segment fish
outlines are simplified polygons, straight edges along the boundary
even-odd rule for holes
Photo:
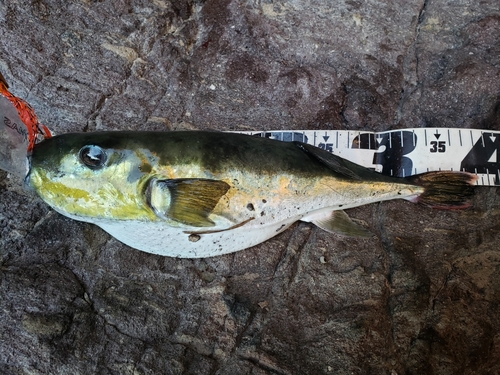
[[[308,144],[297,142],[285,142],[242,134],[210,131],[138,132],[112,131],[106,132],[60,134],[44,140],[34,148],[30,158],[30,170],[24,182],[56,211],[72,219],[95,224],[126,245],[145,252],[180,258],[197,258],[217,256],[245,249],[263,242],[281,233],[298,221],[309,222],[329,232],[358,237],[371,237],[372,233],[350,219],[344,210],[362,205],[396,199],[404,199],[437,208],[452,209],[467,208],[477,176],[463,172],[431,172],[406,178],[388,177]]]

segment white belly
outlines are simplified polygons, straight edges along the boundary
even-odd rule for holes
[[[136,249],[159,255],[183,258],[201,258],[221,255],[245,249],[265,241],[283,231],[301,217],[297,216],[280,222],[268,224],[264,226],[253,226],[248,223],[240,227],[215,233],[194,234],[184,233],[185,229],[172,227],[160,222],[123,221],[101,220],[93,222],[120,241]]]

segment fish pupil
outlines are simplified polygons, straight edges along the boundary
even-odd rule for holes
[[[104,150],[98,146],[92,145],[88,145],[81,148],[79,152],[79,157],[81,162],[85,165],[91,169],[95,169],[99,168],[103,166],[106,160],[106,154]]]

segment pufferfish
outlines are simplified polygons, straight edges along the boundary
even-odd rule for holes
[[[284,231],[296,221],[310,222],[329,232],[365,237],[372,234],[349,219],[343,210],[371,203],[401,198],[439,208],[465,208],[477,176],[462,172],[431,172],[406,178],[388,177],[307,144],[296,142],[284,142],[241,134],[200,131],[181,131],[177,132],[104,132],[63,134],[44,140],[34,148],[26,181],[53,210],[73,219],[96,224],[120,241],[136,249],[160,255],[187,258],[209,257],[233,252],[254,246]]]

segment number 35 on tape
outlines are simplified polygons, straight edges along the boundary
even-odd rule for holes
[[[241,132],[248,134],[285,141],[299,141],[313,145],[349,160],[387,175],[402,177],[437,170],[459,170],[477,174],[479,178],[477,184],[495,186],[500,184],[500,161],[499,157],[500,143],[500,132],[486,130],[443,128],[418,128],[381,132],[347,131],[340,130],[314,131],[287,131]]]

